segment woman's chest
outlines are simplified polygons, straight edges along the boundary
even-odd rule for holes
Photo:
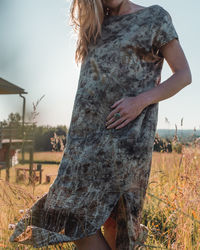
[[[152,36],[150,31],[151,29],[151,24],[146,22],[139,24],[130,24],[126,23],[120,23],[120,26],[116,24],[110,25],[102,25],[102,34],[97,40],[96,45],[89,45],[89,55],[97,59],[101,64],[101,61],[105,63],[110,63],[130,64],[150,62],[156,60],[153,56],[152,49]]]

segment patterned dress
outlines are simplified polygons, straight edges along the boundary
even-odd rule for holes
[[[33,245],[35,248],[65,242],[72,242],[78,239],[95,234],[98,229],[112,217],[116,220],[117,227],[116,250],[131,250],[135,248],[140,229],[141,215],[151,167],[152,155],[158,116],[158,102],[147,106],[136,118],[120,129],[107,129],[105,125],[107,116],[112,110],[111,105],[124,96],[136,96],[158,85],[164,60],[159,48],[175,38],[179,40],[170,15],[161,5],[152,5],[136,12],[118,16],[105,16],[102,26],[102,33],[99,37],[96,44],[90,44],[88,54],[81,66],[80,74],[67,140],[62,159],[60,163],[58,174],[48,193],[38,200],[27,212],[23,219],[18,222],[10,241]]]

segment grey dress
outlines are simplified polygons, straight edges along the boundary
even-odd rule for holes
[[[57,176],[48,193],[41,198],[29,209],[24,218],[19,221],[9,241],[29,244],[38,247],[65,242],[70,242],[94,234],[111,217],[115,219],[117,224],[116,250],[131,250],[135,248],[135,242],[139,234],[142,210],[150,173],[153,148],[158,116],[158,103],[147,106],[136,118],[120,129],[107,129],[105,125],[107,116],[112,110],[111,105],[124,96],[136,96],[141,93],[157,86],[160,76],[164,58],[159,49],[163,45],[178,37],[170,15],[161,5],[153,5],[136,12],[119,16],[105,16],[102,26],[102,35],[98,37],[97,44],[89,46],[89,52],[81,66],[80,76],[69,129],[67,136],[67,141]]]

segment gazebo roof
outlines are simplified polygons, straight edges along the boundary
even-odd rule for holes
[[[2,78],[0,78],[0,94],[27,94],[27,92],[25,92],[25,90],[12,83],[9,82]]]

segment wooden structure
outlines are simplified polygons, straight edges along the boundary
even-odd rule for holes
[[[0,77],[0,94],[27,94],[27,92],[25,92],[25,90],[14,84]]]
[[[2,123],[0,126],[0,168],[6,168],[6,181],[9,181],[9,177],[10,177],[9,171],[11,166],[11,160],[13,155],[16,151],[16,149],[20,149],[22,152],[22,161],[24,161],[24,152],[25,146],[29,151],[30,155],[29,162],[30,163],[29,167],[29,171],[30,177],[32,176],[33,168],[33,132],[33,128],[31,128],[31,123],[26,123],[26,129],[29,128],[28,134],[25,130],[25,97],[21,95],[23,94],[27,94],[24,89],[23,89],[16,85],[2,78],[0,78],[0,95],[3,94],[3,95],[12,94],[19,94],[20,97],[23,98],[22,121],[20,124],[17,124],[17,127],[11,126],[7,126],[3,127]]]
[[[29,135],[24,136],[23,131],[21,126],[19,127],[5,127],[0,126],[0,169],[5,168],[6,170],[6,181],[9,181],[10,175],[10,168],[12,165],[11,163],[12,157],[15,153],[17,149],[21,149],[23,144],[23,147],[30,151],[29,152],[30,158],[29,156],[30,164],[29,166],[30,170],[30,176],[32,175],[33,163],[33,138],[34,132],[30,130],[28,134]]]
[[[29,180],[29,182],[32,181],[30,182],[36,181],[38,180],[41,185],[42,181],[42,173],[43,169],[41,168],[41,164],[37,164],[37,168],[33,168],[32,171],[31,180]],[[15,170],[16,184],[19,181],[20,177],[20,176],[21,171],[26,179],[26,172],[29,172],[29,179],[30,177],[30,169],[26,168],[20,168],[16,167]],[[39,175],[38,177],[37,173],[38,171]]]
[[[18,86],[0,77],[0,95],[17,94],[19,94],[20,97],[23,98],[23,102],[22,117],[22,130],[24,129],[25,115],[25,110],[26,100],[24,96],[21,95],[24,94],[28,94],[28,92],[25,92],[25,90]],[[22,144],[22,160],[24,160],[24,148]]]

